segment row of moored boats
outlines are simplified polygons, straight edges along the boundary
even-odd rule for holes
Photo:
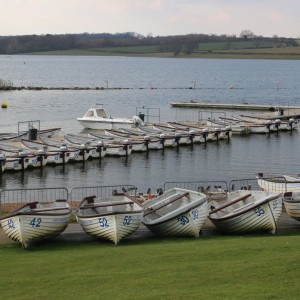
[[[206,143],[212,141],[226,140],[230,139],[232,132],[230,128],[200,129],[186,127],[182,126],[177,128],[165,125],[152,125],[134,128],[113,129],[101,131],[89,131],[88,133],[79,135],[62,133],[59,128],[38,131],[34,139],[30,138],[26,133],[21,135],[0,137],[0,172],[24,170],[28,168],[36,168],[43,167],[50,164],[55,165],[88,160],[89,159],[100,159],[106,156],[127,156],[136,151],[141,152],[152,150],[161,150],[167,147],[178,147],[182,145],[190,145],[194,143]]]
[[[264,134],[277,133],[280,131],[286,131],[291,132],[299,127],[299,123],[298,119],[290,118],[287,120],[278,119],[272,120],[274,119],[268,119],[260,117],[248,115],[233,115],[230,117],[220,117],[216,120],[212,119],[207,120],[207,125],[212,126],[230,126],[233,132],[240,134],[259,133]]]

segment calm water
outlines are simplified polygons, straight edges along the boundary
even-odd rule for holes
[[[198,110],[178,110],[171,108],[170,101],[198,101],[239,103],[243,102],[279,105],[279,104],[300,105],[300,61],[192,59],[127,58],[117,57],[0,56],[0,79],[9,80],[16,86],[71,87],[106,87],[106,80],[109,88],[121,88],[123,89],[79,91],[24,91],[0,92],[0,102],[7,101],[8,109],[0,109],[1,132],[17,132],[19,121],[40,120],[41,128],[60,127],[66,133],[77,133],[83,130],[75,118],[83,115],[90,106],[96,103],[103,103],[110,115],[132,117],[143,106],[160,110],[160,121],[195,119],[198,115]],[[234,136],[230,142],[213,143],[206,145],[197,145],[162,151],[153,151],[149,153],[133,153],[128,159],[105,157],[102,162],[90,161],[83,165],[79,163],[65,166],[47,167],[43,170],[26,171],[25,173],[3,174],[0,180],[0,188],[66,187],[123,184],[133,184],[143,189],[160,187],[166,181],[225,180],[244,178],[253,178],[256,172],[274,172],[294,175],[299,173],[299,132],[269,135],[242,137]],[[196,89],[188,89],[193,86],[192,81],[196,81]],[[203,115],[211,116],[207,110]],[[226,111],[227,115],[237,112]]]

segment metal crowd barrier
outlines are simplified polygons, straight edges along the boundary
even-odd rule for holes
[[[0,209],[7,209],[11,210],[16,204],[23,204],[31,202],[52,202],[59,199],[63,199],[68,200],[68,189],[64,188],[39,188],[35,189],[13,189],[1,190],[0,195]]]
[[[136,193],[137,189],[135,186],[131,185],[113,185],[111,186],[105,186],[83,187],[78,187],[72,188],[69,194],[69,200],[74,206],[74,204],[78,204],[83,198],[90,196],[95,196],[99,199],[109,199],[114,194],[122,193],[126,192],[128,194],[132,196],[136,196]]]
[[[228,187],[227,182],[223,181],[191,181],[187,182],[166,182],[164,185],[164,191],[173,187],[177,187],[185,189],[188,189],[205,193],[213,193],[227,191]]]

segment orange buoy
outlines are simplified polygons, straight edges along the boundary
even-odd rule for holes
[[[2,102],[1,104],[1,108],[7,108],[7,102]]]

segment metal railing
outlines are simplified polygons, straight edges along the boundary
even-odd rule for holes
[[[99,186],[85,187],[75,187],[70,190],[66,188],[48,188],[26,189],[9,189],[0,191],[0,210],[3,212],[7,212],[15,209],[17,205],[38,201],[39,202],[52,202],[61,199],[66,199],[75,207],[84,198],[90,196],[95,196],[99,199],[110,199],[115,194],[125,193],[135,197],[137,196],[137,187],[133,185],[129,185],[124,185]],[[227,192],[231,192],[237,190],[257,190],[274,192],[279,193],[285,193],[287,190],[287,181],[285,177],[281,176],[274,176],[272,177],[262,177],[256,178],[231,180],[230,182],[222,181],[206,180],[178,182],[165,182],[163,186],[163,192],[171,188],[176,187],[201,192],[211,197],[215,197],[221,195],[226,196]]]
[[[31,202],[52,202],[56,200],[61,200],[63,199],[68,200],[68,190],[65,188],[40,188],[36,189],[13,189],[1,190],[0,195],[0,209],[2,209],[6,206],[10,206],[10,205],[14,206],[16,204],[23,204]]]
[[[201,192],[208,194],[206,193],[214,193],[219,192],[228,191],[228,187],[227,182],[223,181],[214,181],[210,180],[212,181],[197,181],[177,182],[166,182],[163,187],[164,191],[173,187],[177,187]]]
[[[82,187],[78,187],[72,188],[69,194],[69,200],[72,204],[80,202],[80,201],[86,197],[91,196],[95,196],[99,199],[108,199],[112,197],[112,195],[120,193],[126,193],[132,196],[136,196],[136,193],[137,189],[135,186],[131,185],[113,185],[111,186],[104,186]]]

